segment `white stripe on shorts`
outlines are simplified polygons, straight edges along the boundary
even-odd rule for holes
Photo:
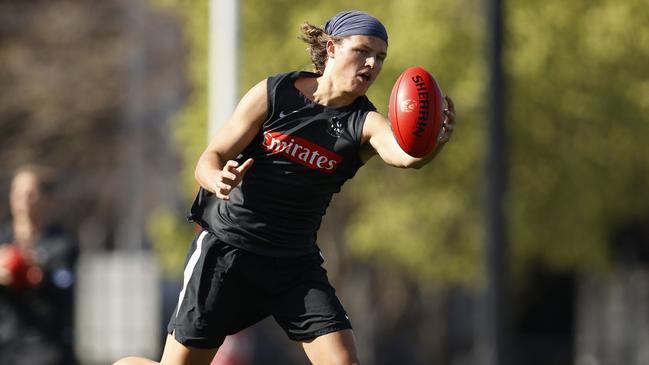
[[[176,317],[178,316],[179,310],[185,295],[188,283],[191,277],[195,267],[201,255],[202,251],[202,246],[203,240],[209,231],[203,231],[199,236],[196,243],[196,249],[192,254],[184,270],[183,287],[180,293],[177,308]]]

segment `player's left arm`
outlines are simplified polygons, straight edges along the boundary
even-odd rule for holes
[[[455,109],[454,104],[451,98],[446,95],[447,107],[444,111],[445,118],[442,129],[438,138],[438,144],[435,149],[425,156],[420,158],[416,158],[409,155],[401,149],[394,136],[390,125],[390,121],[384,116],[376,112],[370,112],[367,116],[363,128],[362,136],[364,145],[370,146],[361,152],[361,159],[365,162],[375,155],[378,154],[385,163],[391,166],[401,168],[413,168],[418,169],[422,167],[432,160],[436,155],[440,153],[444,146],[449,140],[453,132],[455,125]]]

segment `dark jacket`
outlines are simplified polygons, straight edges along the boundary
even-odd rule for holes
[[[51,227],[44,232],[35,244],[35,260],[42,273],[42,278],[37,286],[24,288],[9,287],[0,285],[0,364],[33,364],[44,365],[75,364],[73,346],[73,313],[75,274],[75,268],[78,252],[76,241],[59,228]],[[10,228],[0,229],[0,245],[13,243],[13,235]]]

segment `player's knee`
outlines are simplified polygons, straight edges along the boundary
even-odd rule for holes
[[[357,360],[359,359],[346,359],[340,362],[337,362],[334,364],[339,365],[360,365],[360,361]]]
[[[112,364],[113,365],[139,365],[144,364],[140,358],[134,357],[127,357],[120,359]]]
[[[122,358],[113,363],[112,365],[131,365],[131,361],[129,359],[131,358]]]
[[[354,354],[347,352],[340,352],[332,355],[327,363],[331,365],[360,365],[360,361],[358,359]]]

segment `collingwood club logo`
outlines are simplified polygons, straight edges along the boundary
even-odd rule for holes
[[[327,133],[332,136],[337,138],[341,136],[343,131],[343,125],[341,121],[336,117],[334,116],[329,119],[327,129]]]

